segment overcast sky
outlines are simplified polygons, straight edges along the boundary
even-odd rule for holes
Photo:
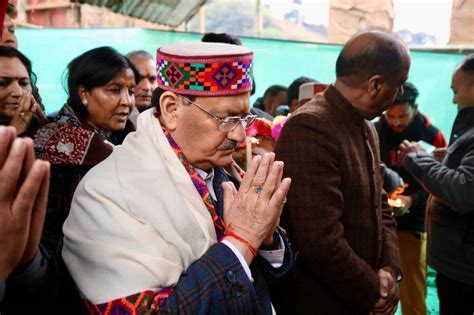
[[[423,32],[435,36],[437,44],[442,45],[446,44],[449,40],[451,8],[452,4],[452,0],[393,0],[396,14],[394,29],[396,31],[403,29],[407,29],[413,32]],[[303,11],[305,15],[307,23],[328,25],[329,7],[329,0],[302,0]],[[292,6],[292,0],[264,0],[263,3],[272,5],[272,11],[277,12],[287,11],[287,8]]]

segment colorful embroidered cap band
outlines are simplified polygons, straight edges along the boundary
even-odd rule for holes
[[[157,54],[157,77],[158,85],[161,89],[181,94],[203,96],[213,96],[236,95],[252,91],[252,75],[253,53],[248,49],[242,46],[219,43],[187,42],[168,45],[158,49]]]

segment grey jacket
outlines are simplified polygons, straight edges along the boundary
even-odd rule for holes
[[[467,108],[459,111],[454,124],[450,144],[448,148],[448,153],[442,163],[437,162],[432,156],[426,153],[409,153],[403,161],[403,165],[423,186],[431,194],[427,204],[428,254],[428,264],[439,272],[455,280],[474,285],[474,108]]]

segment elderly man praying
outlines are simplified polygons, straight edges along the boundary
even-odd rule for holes
[[[65,242],[63,252],[64,260],[92,314],[108,314],[119,310],[120,314],[155,313],[218,314],[271,314],[273,309],[263,275],[277,278],[285,275],[295,260],[286,237],[277,225],[291,182],[289,178],[282,179],[283,163],[275,160],[273,153],[253,158],[245,176],[232,161],[233,148],[245,138],[245,130],[256,118],[249,113],[249,93],[252,88],[252,73],[253,53],[245,47],[225,44],[199,42],[174,44],[160,48],[157,53],[158,87],[161,91],[158,106],[139,115],[137,128],[107,159],[91,170],[79,185],[74,198],[70,214],[64,226]]]

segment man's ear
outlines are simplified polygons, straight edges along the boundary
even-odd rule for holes
[[[375,97],[378,95],[382,88],[383,80],[382,76],[378,75],[373,75],[375,76],[370,77],[368,81],[367,90],[368,93],[370,97],[374,98]]]
[[[171,131],[175,130],[177,126],[178,116],[178,106],[179,101],[178,99],[178,95],[170,91],[165,91],[160,97],[160,101],[161,118],[167,129]]]

